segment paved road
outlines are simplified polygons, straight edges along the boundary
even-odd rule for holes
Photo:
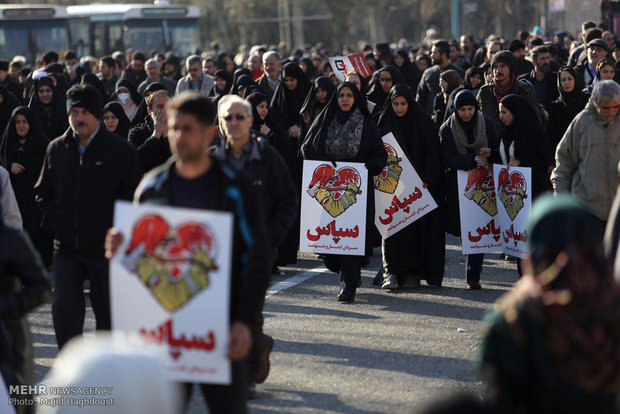
[[[276,342],[272,358],[272,371],[266,383],[258,386],[258,397],[249,404],[253,413],[408,413],[430,398],[458,391],[481,394],[482,386],[475,364],[480,338],[484,329],[482,321],[485,310],[500,296],[512,286],[517,277],[515,265],[500,260],[497,254],[487,255],[482,276],[483,291],[468,291],[464,278],[464,258],[461,254],[457,238],[448,238],[446,257],[446,275],[442,288],[425,286],[389,293],[370,284],[380,265],[380,254],[362,272],[363,286],[357,292],[355,304],[337,303],[337,275],[323,272],[322,263],[312,255],[302,255],[296,267],[285,268],[285,274],[274,276],[270,293],[265,306],[265,332],[273,336]],[[40,308],[30,317],[35,347],[35,379],[40,382],[51,366],[57,353],[49,305]],[[204,413],[206,409],[199,392],[195,392],[190,405],[189,413]],[[86,328],[90,333],[94,328],[94,317],[89,307]]]

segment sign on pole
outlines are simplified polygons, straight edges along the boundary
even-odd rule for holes
[[[311,161],[305,160],[303,167],[301,206],[300,251],[326,254],[355,255],[361,256],[365,254],[366,220],[368,171],[363,163],[338,162],[336,166],[324,161]]]
[[[231,384],[230,362],[226,357],[229,335],[229,313],[233,220],[231,213],[146,205],[132,205],[127,202],[117,201],[115,208],[114,225],[124,234],[124,243],[110,263],[110,285],[112,330],[125,332],[128,343],[144,349],[164,350],[163,366],[170,380],[175,381],[222,384]]]
[[[340,81],[344,82],[348,73],[355,71],[365,78],[371,77],[373,72],[366,60],[364,55],[362,52],[353,54],[346,56],[338,56],[329,58],[330,65],[335,74]]]
[[[375,215],[375,225],[383,238],[388,238],[427,214],[437,208],[437,204],[412,165],[405,155],[393,134],[389,133],[383,137],[384,146],[388,154],[388,164],[379,175],[374,177]]]

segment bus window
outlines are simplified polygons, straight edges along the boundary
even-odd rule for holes
[[[31,27],[32,39],[37,51],[43,51],[50,50],[61,51],[66,50],[69,44],[66,22],[62,21],[37,21],[35,24],[28,25]]]
[[[85,56],[91,54],[90,50],[89,29],[89,23],[88,19],[74,19],[69,22],[70,27],[71,39],[71,49],[76,51],[78,56]]]
[[[123,31],[121,23],[110,22],[108,28],[108,48],[111,52],[118,51],[123,51],[126,49],[123,43]]]
[[[93,25],[94,55],[99,57],[106,54],[105,43],[104,45],[105,39],[105,32],[106,30],[105,23],[101,22],[92,23]]]
[[[167,20],[172,45],[174,45],[174,51],[182,55],[190,55],[198,43],[198,29],[196,21],[180,20]]]
[[[135,51],[141,51],[144,53],[148,53],[152,50],[164,51],[166,49],[165,44],[161,20],[144,20],[140,21],[136,20],[131,20],[123,27],[124,31],[123,36],[125,48],[130,48]]]
[[[30,57],[28,29],[26,28],[24,24],[19,24],[15,22],[3,22],[0,28],[0,55],[3,59],[10,60],[17,55],[21,55],[26,57]]]

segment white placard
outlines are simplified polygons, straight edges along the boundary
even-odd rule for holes
[[[202,383],[231,384],[230,363],[226,356],[229,337],[229,314],[233,221],[232,213],[147,205],[132,205],[118,200],[115,207],[114,226],[122,231],[124,238],[123,246],[110,262],[110,287],[112,324],[113,330],[127,332],[127,343],[144,349],[163,350],[163,366],[170,380]]]
[[[337,162],[335,168],[330,162],[305,160],[303,167],[301,206],[300,251],[317,253],[361,256],[365,254],[367,191],[368,173],[364,163]]]
[[[458,190],[462,249],[464,255],[494,252],[502,251],[501,229],[497,214],[496,191],[494,185],[492,167],[479,167],[470,171],[457,171]]]
[[[391,236],[422,217],[437,208],[437,204],[412,165],[404,153],[393,134],[389,133],[383,137],[384,146],[388,154],[388,164],[378,176],[373,177],[375,192],[375,225],[384,239]]]
[[[508,255],[520,258],[527,258],[527,222],[531,212],[532,202],[531,173],[531,168],[525,167],[510,167],[496,164],[493,166],[494,172],[494,179],[497,197],[498,216],[501,229],[504,252]]]
[[[363,53],[359,52],[360,53],[351,54],[347,56],[340,56],[330,57],[329,60],[330,66],[338,79],[343,83],[348,73],[355,71],[365,78],[372,76],[372,70],[368,64]]]

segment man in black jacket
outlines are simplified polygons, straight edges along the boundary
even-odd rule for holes
[[[36,200],[42,212],[44,228],[50,228],[54,239],[54,253],[53,262],[55,286],[55,296],[52,308],[54,325],[59,349],[72,338],[82,333],[85,313],[83,290],[84,280],[90,280],[90,296],[98,330],[110,329],[108,263],[104,256],[104,241],[106,233],[113,223],[114,202],[118,199],[131,199],[142,174],[137,153],[122,138],[100,127],[102,100],[98,91],[91,85],[76,85],[67,92],[70,129],[62,136],[55,139],[48,146],[40,176],[35,186]]]
[[[547,108],[551,102],[555,101],[559,97],[559,92],[557,88],[557,74],[550,69],[550,50],[545,46],[538,46],[531,50],[532,59],[534,63],[534,70],[527,74],[520,76],[519,79],[528,81],[534,88],[536,95],[537,102]]]
[[[292,179],[284,161],[280,155],[271,145],[260,138],[251,129],[253,122],[251,104],[236,95],[228,95],[220,100],[218,106],[219,124],[222,130],[224,137],[219,146],[213,149],[213,157],[223,162],[227,162],[235,168],[247,174],[258,191],[259,199],[264,211],[267,225],[268,241],[275,253],[270,262],[274,262],[277,256],[277,250],[288,234],[295,219],[298,205],[296,192]],[[255,383],[263,383],[269,372],[269,354],[273,346],[273,338],[263,333],[263,317],[259,313],[253,327],[254,345],[248,359],[249,366],[250,396],[255,394]]]
[[[170,146],[174,157],[145,176],[135,193],[135,202],[229,212],[234,215],[233,249],[232,260],[230,318],[232,324],[227,356],[232,362],[232,385],[201,384],[201,390],[212,414],[233,414],[246,412],[247,392],[247,377],[245,359],[251,348],[251,327],[260,313],[268,283],[271,260],[273,253],[270,244],[263,241],[267,239],[264,216],[256,191],[251,182],[244,174],[237,172],[227,164],[211,157],[208,151],[215,137],[215,106],[210,99],[191,92],[186,92],[175,97],[167,105]],[[106,240],[107,257],[112,257],[121,245],[123,237],[117,229],[111,229]],[[185,384],[187,393],[186,404],[191,396],[192,384]]]
[[[167,136],[168,131],[167,122],[167,114],[165,106],[171,98],[167,90],[158,90],[149,95],[146,100],[148,115],[147,120],[141,124],[131,129],[128,136],[128,143],[137,150],[143,171],[147,172],[156,167],[166,162],[171,155],[170,147]]]

